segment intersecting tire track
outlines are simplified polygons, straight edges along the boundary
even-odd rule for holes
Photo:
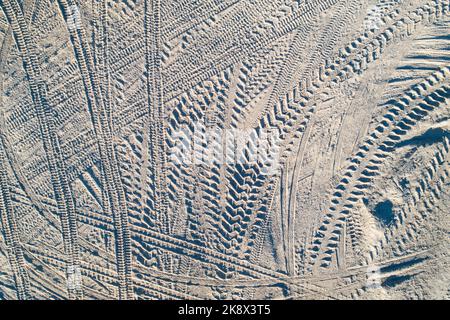
[[[364,194],[364,189],[368,188],[369,184],[376,175],[382,162],[394,148],[397,141],[401,140],[401,136],[405,135],[421,118],[437,107],[449,97],[450,89],[446,86],[434,88],[446,79],[450,73],[448,67],[437,72],[421,83],[408,90],[402,98],[388,104],[392,106],[385,115],[373,132],[369,134],[369,138],[361,145],[355,157],[351,160],[351,164],[343,175],[343,179],[336,188],[331,200],[332,204],[326,217],[314,238],[310,256],[313,261],[319,261],[323,267],[328,266],[335,248],[338,244],[343,225],[357,202]]]
[[[25,264],[22,245],[19,238],[15,213],[11,201],[9,181],[5,165],[6,161],[5,152],[3,145],[3,141],[0,142],[0,223],[6,244],[8,258],[12,269],[17,290],[17,298],[20,300],[26,300],[30,298],[30,281],[28,273],[26,269]],[[0,137],[2,141],[3,137]]]
[[[169,208],[175,207],[179,197],[175,180],[187,175],[182,169],[167,164],[164,158],[167,154],[165,144],[171,140],[164,136],[172,128],[164,128],[162,107],[164,103],[164,90],[175,94],[180,88],[173,90],[169,87],[179,81],[184,85],[196,83],[217,74],[217,69],[205,73],[200,68],[198,74],[188,75],[182,72],[174,75],[167,88],[161,88],[161,83],[147,86],[149,105],[158,107],[150,109],[147,116],[155,127],[150,129],[146,142],[156,141],[158,145],[150,160],[151,168],[157,172],[155,182],[157,194],[151,210],[166,216],[162,218],[164,227],[157,230],[147,230],[139,226],[130,226],[132,235],[128,229],[128,212],[126,195],[122,186],[128,180],[120,176],[119,164],[116,158],[111,123],[111,108],[100,83],[84,30],[68,29],[84,84],[93,126],[98,142],[104,173],[104,189],[102,202],[106,213],[113,212],[113,220],[106,214],[98,219],[81,214],[77,217],[69,201],[73,198],[60,150],[58,138],[54,133],[55,123],[50,121],[50,143],[44,139],[44,148],[46,143],[55,144],[57,151],[55,165],[59,182],[52,178],[52,184],[62,183],[62,195],[70,200],[61,200],[63,204],[74,212],[67,223],[71,226],[66,236],[76,240],[72,246],[79,246],[71,224],[84,220],[97,227],[115,231],[120,297],[125,299],[133,297],[133,284],[137,281],[131,276],[135,269],[131,264],[131,254],[132,240],[136,243],[144,242],[155,247],[178,254],[185,254],[190,258],[257,278],[283,279],[287,284],[292,284],[285,274],[257,265],[267,229],[267,221],[279,177],[261,178],[260,173],[265,167],[259,163],[254,167],[228,167],[227,178],[230,184],[225,196],[217,181],[221,179],[220,167],[209,175],[202,172],[198,179],[204,198],[205,210],[212,210],[212,227],[219,230],[218,242],[222,244],[224,250],[204,248],[201,242],[187,240],[180,236],[165,236],[164,231],[173,234],[169,219]],[[295,143],[302,136],[316,108],[316,94],[326,91],[331,84],[341,82],[367,68],[367,64],[377,59],[384,48],[394,38],[409,35],[415,30],[417,22],[432,22],[448,12],[448,1],[435,0],[418,9],[408,17],[397,19],[397,11],[386,18],[387,26],[379,34],[369,31],[343,49],[336,61],[326,63],[272,106],[257,119],[256,131],[273,126],[283,142],[282,165],[295,148]],[[250,44],[244,42],[246,50],[238,54],[232,52],[220,57],[219,74],[229,66],[229,58],[242,58],[273,40],[281,38],[301,23],[310,22],[316,12],[339,2],[331,0],[324,2],[308,2],[305,9],[295,8],[295,0],[289,14],[275,21],[263,21],[250,30]],[[383,158],[396,141],[408,130],[408,126],[433,109],[449,95],[448,86],[442,86],[427,95],[426,102],[411,110],[404,127],[394,130],[387,144],[382,145],[379,154]],[[157,81],[161,80],[159,51],[162,50],[159,37],[159,17],[151,23],[147,11],[145,28],[156,32],[147,37],[144,47],[147,64],[147,81],[156,74]],[[311,265],[315,268],[318,261],[326,267],[330,260],[330,251],[335,247],[334,234],[340,234],[341,219],[331,214],[327,216],[333,228],[323,241],[321,232],[316,234],[315,244],[326,248],[324,254],[317,257],[315,245],[310,253]],[[29,36],[22,28],[23,21],[18,21],[16,32],[25,39],[25,54],[31,52],[28,63],[23,64],[33,73],[40,67],[34,63],[34,47],[27,43]],[[29,77],[34,103],[45,99],[46,90],[40,82],[34,84]],[[377,161],[360,172],[369,180],[360,182],[362,187],[377,174],[378,163]],[[58,0],[64,18],[67,22],[71,6],[78,2],[71,0]],[[146,287],[150,296],[160,298],[174,296],[166,292],[159,291],[153,287]],[[249,87],[256,92],[242,90],[242,98],[248,103],[260,89]],[[353,221],[350,232],[352,241],[357,246],[358,229],[357,221]],[[187,177],[181,190],[187,194],[193,177]],[[217,202],[217,197],[225,197],[223,215],[218,214],[221,203]],[[19,4],[14,0],[11,16],[16,19],[14,11],[21,10]],[[113,283],[115,276],[105,270],[106,282]],[[338,202],[345,210],[348,200],[343,197]],[[175,106],[174,112],[185,111],[186,105]],[[151,10],[151,14],[159,15],[159,1],[155,0],[157,10]],[[200,113],[204,118],[204,110],[190,108],[189,112]],[[86,268],[84,272],[98,275],[99,271]],[[398,114],[394,112],[381,123],[388,122]],[[39,125],[44,126],[48,119],[43,118]],[[141,179],[141,190],[148,180]],[[11,1],[1,1],[2,6],[9,5]],[[341,207],[330,211],[342,212]],[[150,147],[144,144],[143,153]],[[253,146],[248,146],[245,151],[251,151]],[[360,197],[361,193],[357,190],[355,196]],[[62,223],[63,237],[66,230]],[[148,49],[156,43],[156,49]],[[263,36],[257,35],[263,29]],[[147,164],[141,170],[147,171]],[[236,126],[240,119],[236,116]],[[349,203],[354,203],[353,195]],[[140,53],[138,44],[136,52]],[[147,9],[151,6],[146,2]]]
[[[75,205],[71,188],[67,180],[67,174],[53,120],[49,116],[50,107],[46,99],[47,90],[45,85],[40,78],[40,69],[37,60],[37,55],[19,4],[15,1],[4,0],[0,3],[5,14],[12,28],[16,43],[23,60],[23,65],[27,74],[35,110],[38,118],[43,142],[55,195],[58,205],[58,212],[60,215],[65,251],[69,258],[69,263],[67,266],[67,277],[70,278],[71,269],[79,267],[78,229],[77,231]],[[68,287],[69,298],[82,298],[82,292],[76,285],[75,288]]]
[[[314,72],[311,78],[304,80],[275,105],[274,109],[269,111],[260,117],[259,128],[274,128],[278,130],[280,139],[284,142],[285,147],[281,156],[280,165],[282,165],[294,148],[294,144],[304,131],[315,110],[316,101],[313,95],[321,90],[325,90],[330,83],[339,83],[346,80],[352,75],[366,69],[370,63],[378,59],[388,44],[392,43],[394,37],[405,36],[412,34],[416,23],[431,23],[444,14],[448,14],[448,1],[433,1],[421,7],[410,14],[413,18],[397,18],[398,14],[395,10],[385,19],[387,24],[379,33],[372,31],[362,35],[340,50],[340,55],[334,62],[329,61]],[[276,187],[272,187],[262,198],[273,198]],[[260,228],[257,224],[249,239],[257,239]],[[278,179],[276,175],[265,184],[265,190],[270,185],[274,185]],[[303,121],[298,121],[303,113]],[[261,208],[266,208],[264,202]],[[263,225],[260,221],[258,225]]]
[[[413,243],[421,226],[433,213],[437,203],[441,198],[444,191],[446,182],[450,176],[450,170],[449,166],[450,156],[450,142],[448,137],[444,137],[442,144],[438,148],[431,160],[427,164],[414,184],[416,186],[412,188],[411,200],[407,202],[407,207],[402,210],[400,219],[403,223],[397,223],[386,231],[383,238],[371,251],[368,257],[366,257],[366,263],[369,264],[388,248],[394,253],[403,252],[406,250],[405,246],[408,242]],[[419,214],[411,216],[412,212],[408,212],[412,208],[419,208]],[[394,241],[399,238],[400,237],[399,241]]]
[[[92,123],[97,140],[102,166],[105,190],[102,194],[104,198],[103,203],[105,214],[112,214],[114,218],[116,241],[117,270],[119,278],[119,299],[133,299],[133,294],[131,268],[132,260],[131,256],[130,237],[128,226],[128,214],[125,196],[121,180],[113,141],[112,130],[108,116],[108,107],[103,99],[99,81],[91,52],[86,41],[86,36],[81,24],[74,23],[70,20],[76,3],[72,0],[59,0],[58,3],[63,17],[67,24],[70,37],[79,68],[83,79],[87,101]]]

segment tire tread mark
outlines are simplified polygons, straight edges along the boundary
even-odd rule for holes
[[[76,2],[72,0],[58,0],[58,4],[62,15],[68,27],[70,38],[75,55],[83,80],[91,120],[96,137],[102,165],[104,192],[102,192],[104,213],[113,215],[116,232],[115,235],[117,263],[117,269],[119,280],[119,299],[132,299],[133,295],[131,267],[132,261],[131,253],[128,214],[125,195],[121,181],[113,140],[111,124],[108,113],[109,109],[108,102],[104,99],[90,49],[86,39],[87,39],[85,31],[82,26],[80,21],[68,21],[72,18],[74,8],[78,8]]]
[[[2,7],[13,30],[15,40],[23,61],[24,68],[27,74],[33,101],[39,124],[52,182],[60,216],[61,222],[65,253],[69,256],[70,263],[67,267],[67,278],[70,279],[73,268],[78,268],[79,264],[79,256],[78,233],[76,221],[76,217],[75,204],[71,187],[67,179],[67,171],[60,148],[59,140],[56,134],[54,122],[49,116],[50,108],[47,99],[47,88],[40,78],[40,69],[32,39],[20,7],[16,0],[6,0],[1,2]],[[77,285],[72,288],[68,286],[69,298],[82,298],[82,291]]]

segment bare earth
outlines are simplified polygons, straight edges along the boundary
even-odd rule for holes
[[[450,185],[450,0],[2,0],[0,16],[0,66],[1,70],[0,141],[0,299],[450,299]]]

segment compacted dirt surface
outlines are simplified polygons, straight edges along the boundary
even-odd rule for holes
[[[0,299],[349,299],[450,299],[449,235],[450,231],[450,0],[1,0],[0,5]]]

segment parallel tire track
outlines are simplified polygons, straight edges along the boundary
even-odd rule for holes
[[[6,158],[4,152],[3,142],[1,141],[0,146],[0,220],[3,234],[5,239],[9,261],[13,272],[17,290],[17,298],[20,300],[25,300],[31,298],[30,293],[30,282],[28,273],[25,266],[22,244],[20,243],[16,219],[12,205],[6,168]]]
[[[425,115],[437,108],[449,98],[450,90],[448,86],[439,84],[447,81],[450,71],[447,67],[437,72],[421,83],[414,86],[404,94],[402,98],[390,103],[388,111],[373,132],[369,134],[369,138],[362,144],[353,158],[350,165],[343,175],[343,179],[336,188],[332,198],[329,212],[326,216],[314,239],[310,257],[315,261],[320,261],[323,267],[328,266],[335,248],[338,244],[342,228],[347,218],[351,213],[357,201],[363,197],[370,183],[376,175],[383,161],[394,148],[397,142]]]
[[[105,190],[102,194],[104,211],[107,215],[112,214],[114,221],[116,232],[116,242],[117,270],[119,278],[119,297],[122,299],[132,299],[133,295],[131,267],[132,262],[131,253],[130,235],[128,228],[128,213],[126,205],[126,200],[120,176],[115,150],[109,116],[108,112],[109,108],[102,94],[99,81],[90,48],[87,42],[87,37],[80,21],[73,17],[75,10],[78,10],[77,4],[72,0],[59,0],[58,2],[62,15],[66,22],[77,61],[83,80],[87,101],[92,123],[97,140],[102,166]]]
[[[73,270],[79,266],[78,230],[77,231],[75,204],[71,188],[67,178],[67,172],[56,133],[53,119],[51,119],[49,114],[50,108],[47,101],[47,89],[40,76],[40,68],[38,63],[34,45],[19,4],[14,0],[13,1],[5,0],[0,3],[5,14],[12,28],[16,44],[22,56],[24,68],[27,74],[35,109],[39,122],[43,143],[47,158],[49,169],[60,216],[65,250],[70,262],[67,266],[67,276],[69,280],[72,276]],[[69,298],[82,298],[82,293],[79,286],[68,286]]]

